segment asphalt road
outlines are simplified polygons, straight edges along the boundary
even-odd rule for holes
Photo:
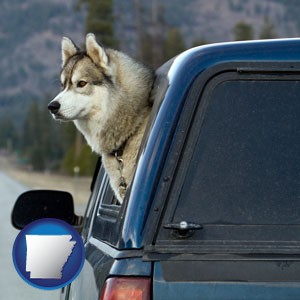
[[[0,231],[0,300],[51,300],[55,300],[59,299],[59,291],[48,291],[35,288],[29,285],[20,278],[14,267],[12,257],[12,249],[14,241],[19,231],[13,228],[10,221],[11,212],[15,201],[17,199],[18,195],[28,189],[7,176],[2,172],[0,172],[0,202],[1,206],[0,213],[1,224]]]

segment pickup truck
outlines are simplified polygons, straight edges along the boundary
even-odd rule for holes
[[[123,205],[116,205],[107,175],[99,163],[95,171],[89,203],[83,218],[74,215],[72,200],[64,194],[56,194],[55,205],[52,192],[41,191],[39,197],[30,192],[17,200],[12,217],[14,226],[21,228],[29,222],[42,217],[56,217],[66,220],[79,228],[85,245],[86,259],[82,272],[71,284],[62,290],[61,299],[107,300],[111,299],[168,300],[222,300],[290,300],[300,299],[300,39],[239,42],[207,45],[191,49],[169,61],[157,70],[153,93],[155,99],[151,118],[143,140],[133,182],[128,191]]]

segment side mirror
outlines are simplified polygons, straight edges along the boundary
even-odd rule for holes
[[[12,213],[11,221],[13,226],[18,229],[23,229],[25,226],[33,221],[43,218],[56,218],[64,221],[74,226],[79,225],[82,218],[75,215],[74,211],[74,207],[72,195],[67,192],[60,191],[46,190],[32,190],[24,193],[19,196],[14,206]]]

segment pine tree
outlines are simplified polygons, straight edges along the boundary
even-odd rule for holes
[[[166,60],[171,58],[186,50],[186,48],[182,35],[178,29],[176,28],[172,28],[168,30],[168,31],[165,44],[165,58]]]
[[[69,148],[64,157],[62,160],[61,165],[63,172],[68,173],[66,174],[73,175],[74,173],[74,167],[78,167],[79,169],[79,175],[91,175],[93,172],[94,168],[95,168],[98,157],[95,153],[91,153],[91,149],[86,143],[82,145],[82,150],[78,156],[75,154],[76,150],[76,148],[75,144]]]
[[[28,159],[34,170],[40,170],[44,169],[45,165],[45,156],[43,155],[42,138],[42,133],[43,133],[41,125],[43,121],[41,117],[39,107],[36,101],[34,101],[29,108],[24,123],[23,127],[22,144],[22,149],[24,154]]]
[[[252,26],[242,21],[240,21],[234,26],[233,31],[234,39],[235,41],[252,40],[254,37],[253,30]]]
[[[79,5],[85,4],[87,8],[87,14],[85,24],[85,29],[86,33],[90,32],[94,33],[99,41],[106,47],[116,48],[117,44],[114,33],[114,23],[113,4],[113,0],[79,0]]]
[[[6,151],[10,152],[14,149],[16,149],[18,138],[18,136],[17,131],[14,124],[11,119],[12,118],[6,117],[4,117],[0,122],[0,148],[3,149],[8,150]]]
[[[152,67],[155,68],[159,67],[165,59],[163,50],[164,48],[164,33],[166,30],[166,26],[164,18],[165,10],[164,11],[164,6],[160,5],[158,0],[152,0],[151,8],[152,22],[151,26],[152,28],[151,38],[152,50]],[[149,41],[148,44],[149,46]]]
[[[277,35],[275,31],[274,26],[271,22],[268,17],[265,17],[264,20],[263,26],[261,32],[259,36],[260,39],[271,39],[276,38]]]
[[[23,125],[22,135],[20,139],[20,143],[22,155],[22,158],[29,163],[30,163],[34,170],[54,169],[59,164],[58,161],[61,160],[64,153],[63,145],[64,138],[62,138],[62,125],[55,122],[51,117],[47,109],[46,101],[40,105],[36,102],[33,102],[28,109]]]
[[[38,138],[39,140],[39,135],[38,131],[39,131],[38,127],[39,119],[39,109],[37,103],[34,101],[29,107],[24,121],[22,133],[22,139],[21,144],[24,151],[28,150],[29,147],[34,145],[37,143],[39,143]]]

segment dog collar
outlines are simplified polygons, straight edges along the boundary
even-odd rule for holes
[[[127,141],[126,139],[119,148],[114,150],[111,153],[110,151],[110,155],[117,157],[121,157],[123,154]]]
[[[118,164],[118,169],[120,173],[119,191],[122,196],[122,198],[124,198],[127,188],[127,184],[125,180],[125,178],[123,174],[124,163],[122,158],[123,152],[127,142],[127,140],[125,140],[121,146],[118,149],[114,150],[109,154],[112,155],[115,157]]]

